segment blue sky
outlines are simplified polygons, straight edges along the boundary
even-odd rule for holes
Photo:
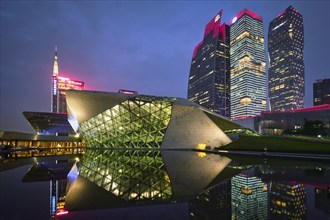
[[[241,9],[248,8],[263,17],[266,36],[269,22],[291,4],[303,15],[305,34],[305,58],[306,106],[312,106],[312,83],[317,79],[330,78],[329,67],[329,50],[330,4],[328,0],[318,1],[309,1],[150,1],[5,1],[1,1],[0,40],[0,130],[7,130],[29,132],[33,131],[22,115],[23,111],[49,112],[51,108],[51,80],[54,50],[58,45],[59,65],[60,74],[75,79],[85,81],[87,90],[116,91],[123,89],[137,90],[141,94],[182,97],[186,98],[188,77],[193,49],[202,39],[205,26],[219,10],[223,9],[222,22],[228,23]]]

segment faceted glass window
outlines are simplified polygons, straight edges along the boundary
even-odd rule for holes
[[[140,96],[125,101],[86,121],[81,124],[81,128],[82,134],[86,141],[88,147],[99,148],[160,148],[160,146],[170,120],[172,105],[175,99],[173,98],[160,98],[149,96]]]
[[[168,175],[160,151],[156,150],[91,150],[88,151],[84,160],[83,160],[79,175],[84,177],[90,181],[96,184],[100,187],[127,201],[154,200],[164,201],[170,199],[172,194],[169,176]]]

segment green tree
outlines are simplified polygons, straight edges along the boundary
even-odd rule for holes
[[[325,124],[321,121],[317,120],[309,120],[311,121],[305,120],[305,122],[303,130],[303,134],[311,136],[316,136],[320,135],[324,136],[328,133],[326,133],[326,128]]]

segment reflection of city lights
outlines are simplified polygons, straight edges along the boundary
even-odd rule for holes
[[[65,210],[57,213],[55,214],[58,216],[68,214],[68,211]]]

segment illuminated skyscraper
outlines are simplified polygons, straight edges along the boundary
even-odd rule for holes
[[[231,119],[238,119],[247,116],[254,116],[260,114],[261,111],[266,110],[266,70],[264,39],[263,24],[262,17],[247,9],[244,9],[237,14],[232,20],[230,26],[230,64],[231,68],[230,79],[230,92],[231,114]]]
[[[230,73],[230,60],[229,37],[229,26],[225,24],[220,25],[222,12],[222,10],[206,25],[203,39],[195,48],[193,54],[189,78],[188,89],[188,98],[189,100],[201,105],[206,108],[223,116],[230,117],[230,99],[229,94],[230,85],[229,81]]]
[[[326,104],[330,104],[330,78],[328,79],[318,80],[314,83],[313,84],[313,100],[314,106],[316,106]]]
[[[52,112],[55,113],[66,113],[67,111],[66,98],[66,91],[70,89],[77,90],[84,90],[84,82],[81,81],[71,80],[70,79],[65,77],[59,76],[58,61],[57,50],[57,46],[55,49],[55,54],[53,70],[52,83]]]
[[[304,58],[303,54],[304,46],[303,19],[302,15],[297,10],[290,6],[282,12],[270,23],[268,33],[268,49],[270,62],[269,69],[269,97],[271,110],[290,110],[304,107],[305,86],[304,83]]]
[[[231,179],[231,192],[232,198],[231,202],[232,210],[232,220],[238,220],[263,219],[267,219],[268,216],[267,211],[268,197],[266,184],[263,183],[260,178],[243,174],[239,174]]]

